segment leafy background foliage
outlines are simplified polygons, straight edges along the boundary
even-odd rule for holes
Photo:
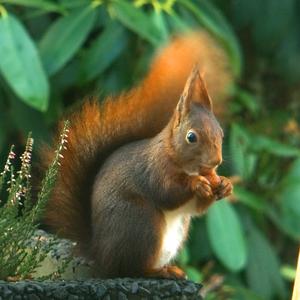
[[[289,299],[300,237],[300,131],[299,127],[300,67],[300,5],[298,0],[264,0],[199,1],[178,0],[154,1],[146,0],[129,1],[121,0],[100,1],[76,0],[0,0],[0,143],[1,155],[0,160],[4,161],[10,144],[24,145],[28,131],[32,131],[36,140],[47,140],[50,136],[50,130],[64,111],[85,95],[100,92],[102,96],[121,91],[135,84],[143,75],[155,50],[169,39],[173,33],[193,27],[203,27],[217,38],[226,51],[237,79],[229,109],[231,118],[226,133],[223,174],[234,176],[237,180],[234,197],[226,201],[222,201],[210,208],[206,216],[194,221],[189,240],[178,259],[191,279],[205,283],[208,293],[207,299]]]

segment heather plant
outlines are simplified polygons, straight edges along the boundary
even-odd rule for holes
[[[300,238],[300,60],[300,0],[252,0],[223,1],[219,0],[48,0],[0,0],[0,149],[8,149],[12,141],[19,148],[16,137],[23,137],[32,131],[36,140],[49,140],[51,130],[64,113],[86,95],[101,93],[101,97],[122,91],[138,83],[143,77],[155,52],[175,34],[194,28],[206,30],[215,38],[226,51],[235,80],[233,95],[226,109],[230,116],[225,130],[224,163],[219,174],[236,177],[234,196],[228,201],[222,201],[211,207],[202,218],[193,220],[188,242],[178,258],[179,263],[192,280],[203,283],[207,292],[206,299],[261,300],[288,299],[294,277]],[[0,155],[0,165],[5,162],[6,157]],[[10,173],[7,173],[6,181],[10,181]]]
[[[52,237],[45,243],[42,242],[43,237],[34,235],[37,229],[43,212],[57,175],[60,165],[61,153],[67,142],[68,125],[66,123],[61,134],[59,143],[52,162],[42,182],[40,190],[38,194],[36,203],[33,205],[31,189],[31,164],[33,140],[30,134],[27,139],[25,150],[20,157],[21,165],[17,172],[14,167],[16,157],[13,145],[11,148],[3,170],[0,174],[0,195],[6,195],[6,200],[1,199],[0,214],[0,279],[9,280],[15,280],[27,278],[31,278],[34,271],[44,260],[57,242],[56,238]],[[49,274],[50,277],[58,274]]]

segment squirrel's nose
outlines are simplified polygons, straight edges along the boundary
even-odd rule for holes
[[[219,157],[215,159],[209,161],[209,164],[213,167],[218,167],[222,162],[222,157]]]

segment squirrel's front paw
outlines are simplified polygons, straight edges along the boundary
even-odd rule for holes
[[[213,190],[214,195],[216,196],[217,200],[223,199],[223,198],[227,197],[232,194],[233,186],[231,182],[228,178],[221,176],[220,177],[220,182]]]
[[[212,190],[210,182],[203,176],[196,176],[198,177],[194,177],[191,183],[191,186],[193,193],[194,191],[198,198],[203,199],[212,199],[214,196],[213,190]]]

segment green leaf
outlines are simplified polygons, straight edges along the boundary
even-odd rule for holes
[[[179,265],[187,265],[189,261],[189,255],[187,247],[185,247],[182,249],[181,250],[177,256],[176,260],[181,264]]]
[[[270,211],[270,216],[275,223],[285,232],[292,238],[299,242],[300,238],[300,158],[293,162],[286,176],[284,177],[280,191],[277,196],[277,199],[279,203],[279,211]]]
[[[0,2],[11,4],[19,5],[37,8],[41,9],[45,11],[52,11],[61,12],[65,12],[64,8],[62,6],[55,3],[51,1],[43,0],[3,0]]]
[[[187,0],[178,0],[177,2],[192,12],[200,23],[218,39],[224,46],[227,52],[230,59],[232,69],[235,76],[239,76],[241,72],[242,62],[242,57],[239,44],[236,37],[233,32],[229,24],[223,16],[218,11],[211,2],[199,0],[196,4],[191,1]]]
[[[68,15],[60,18],[52,24],[41,40],[39,46],[43,63],[49,75],[52,75],[62,68],[74,55],[86,39],[94,23],[96,16],[96,10],[90,5],[83,8],[77,9],[73,11]]]
[[[20,130],[18,131],[24,135],[22,136],[27,136],[30,132],[34,132],[35,139],[47,141],[45,140],[50,139],[49,131],[48,131],[45,119],[45,114],[38,111],[34,110],[30,107],[27,106],[23,103],[12,97],[10,100],[11,110],[9,116],[16,129]]]
[[[265,210],[265,205],[264,198],[263,200],[260,196],[253,193],[240,186],[236,185],[234,187],[234,193],[238,200],[239,201],[244,204],[253,209],[257,211],[262,212]]]
[[[70,9],[68,8],[73,8],[85,5],[88,2],[85,0],[71,0],[73,1],[67,0],[59,0],[59,1],[63,6],[64,7]]]
[[[223,200],[216,203],[209,208],[207,215],[207,228],[211,245],[215,254],[228,269],[235,272],[244,268],[247,258],[247,248],[243,232],[242,226],[237,214],[231,205],[227,202]]]
[[[85,53],[82,58],[81,63],[81,76],[83,81],[89,81],[95,78],[111,65],[111,64],[126,48],[128,44],[128,36],[125,30],[119,23],[115,22],[110,22],[106,27],[95,40],[89,49]]]
[[[175,11],[171,11],[170,14],[167,14],[166,18],[168,22],[171,25],[169,25],[172,29],[173,31],[178,32],[184,32],[189,30],[190,28],[190,26],[186,23],[182,17],[178,15]]]
[[[300,156],[300,149],[296,147],[291,146],[287,144],[282,143],[269,137],[260,135],[253,135],[252,139],[251,148],[256,151],[266,151],[277,156],[284,157],[291,157]]]
[[[199,283],[203,281],[203,275],[200,271],[195,268],[191,266],[187,266],[184,270],[189,280],[191,280],[195,282]]]
[[[257,158],[254,154],[250,152],[251,138],[249,133],[242,127],[238,124],[234,123],[231,128],[229,144],[230,148],[230,155],[233,162],[233,168],[236,173],[244,179],[249,179],[252,175],[254,171],[256,163]]]
[[[287,175],[285,176],[284,181],[291,182],[300,183],[300,158],[297,158],[292,164],[289,169]]]
[[[234,298],[233,296],[232,300],[265,300],[257,295],[257,294],[250,290],[242,287],[237,286],[239,287],[235,287]]]
[[[162,40],[162,42],[167,42],[169,37],[169,34],[168,29],[166,24],[166,20],[164,12],[160,10],[153,10],[153,11],[150,16],[152,19],[152,21],[155,26],[160,32],[160,36]]]
[[[252,20],[252,24],[251,28],[253,36],[253,38],[257,48],[266,53],[277,53],[273,50],[277,48],[278,43],[282,41],[285,37],[291,30],[293,28],[293,24],[290,23],[293,18],[295,13],[295,1],[293,0],[277,1],[279,0],[266,0],[264,1],[258,1],[256,8],[256,14]],[[268,43],[265,43],[267,39]],[[297,30],[298,34],[300,32]]]
[[[299,241],[300,239],[300,183],[292,184],[285,186],[284,190],[279,194],[280,200],[280,204],[281,222],[288,233],[292,237]]]
[[[282,79],[292,84],[299,83],[300,77],[300,61],[299,57],[300,49],[300,37],[298,29],[300,25],[299,18],[298,16],[298,23],[290,27],[289,31],[287,32],[281,40],[277,52],[276,50],[275,63],[275,69]]]
[[[285,289],[283,280],[280,275],[280,271],[278,258],[272,247],[262,234],[253,225],[249,233],[248,240],[251,247],[251,251],[249,251],[249,257],[247,266],[246,271],[246,275],[248,283],[251,289],[259,295],[266,300],[271,299],[275,295],[281,296],[281,299],[286,299],[285,294]]]
[[[200,265],[198,264],[202,261],[206,261],[210,260],[213,254],[210,245],[207,231],[205,225],[206,216],[203,218],[197,218],[192,220],[191,229],[190,228],[188,243],[187,243],[189,255],[189,264],[196,265]]]
[[[45,111],[48,107],[49,89],[48,81],[44,71],[35,45],[21,23],[13,16],[4,12],[0,18],[0,70],[3,76],[9,85],[18,96],[27,104],[41,111]]]
[[[131,3],[123,0],[116,0],[111,3],[109,9],[118,20],[125,26],[155,46],[159,46],[163,40],[162,34],[153,21],[149,16],[140,9],[136,7]]]
[[[239,102],[243,105],[243,107],[250,111],[254,116],[257,116],[257,112],[258,114],[260,108],[260,104],[257,98],[257,96],[243,89],[239,88],[237,88],[236,91],[236,97]]]
[[[283,265],[280,270],[283,277],[287,280],[291,282],[295,282],[294,281],[296,277],[296,266],[287,265]]]

